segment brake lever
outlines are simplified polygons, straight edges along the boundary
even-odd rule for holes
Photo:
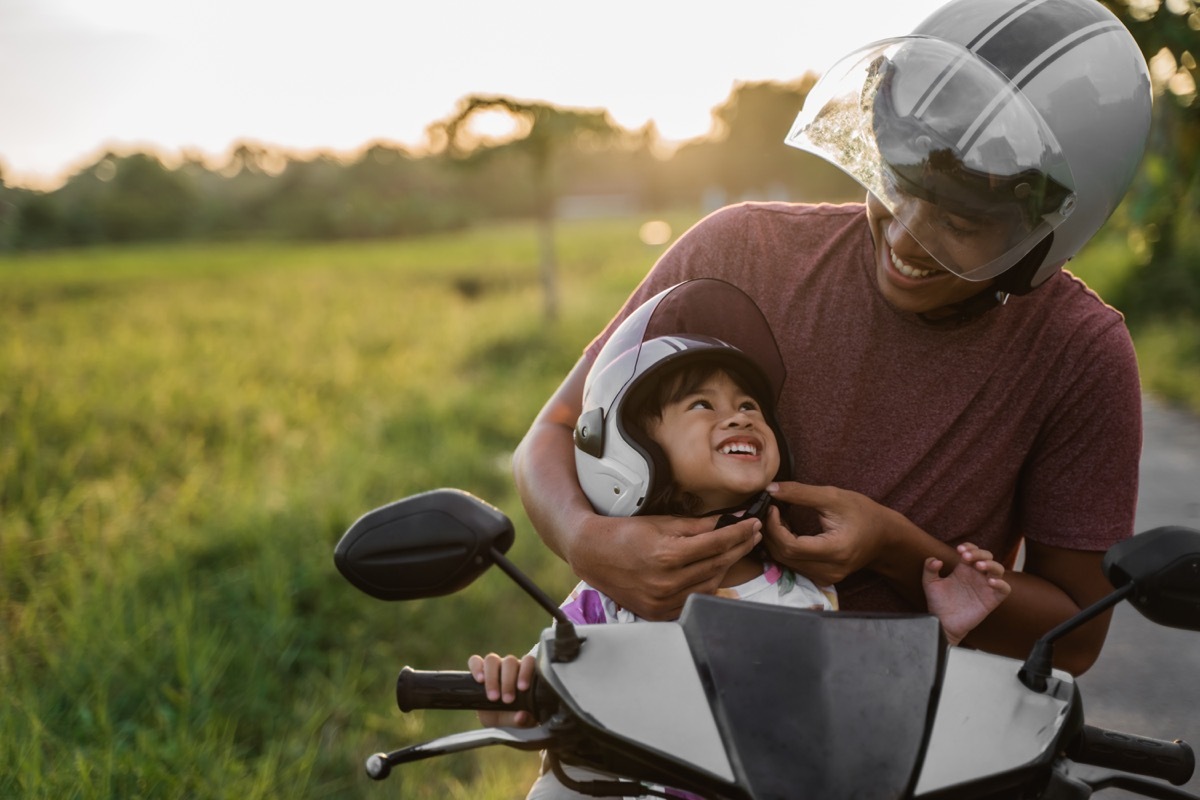
[[[539,725],[531,728],[485,728],[453,734],[388,753],[377,753],[369,757],[365,763],[366,773],[374,780],[381,780],[387,777],[393,766],[432,757],[499,744],[522,750],[541,750],[556,737],[547,725]]]

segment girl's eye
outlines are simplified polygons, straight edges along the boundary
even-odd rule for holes
[[[743,411],[757,411],[758,409],[757,404],[751,401],[745,401],[740,404],[739,409]]]
[[[688,407],[690,409],[703,409],[708,410],[712,409],[712,405],[706,400],[693,400]]]

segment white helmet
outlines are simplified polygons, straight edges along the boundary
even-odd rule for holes
[[[594,361],[585,382],[581,414],[574,430],[576,466],[579,483],[596,511],[607,516],[631,516],[641,512],[647,499],[655,495],[669,470],[662,449],[642,433],[639,426],[628,424],[625,412],[633,399],[669,366],[700,359],[723,366],[746,381],[753,394],[762,399],[764,417],[774,430],[780,452],[779,480],[791,477],[790,454],[773,412],[787,374],[769,325],[754,302],[738,288],[719,279],[688,280],[662,291],[638,307],[614,331]]]
[[[1124,195],[1143,153],[1150,123],[1151,89],[1147,66],[1127,28],[1097,0],[952,0],[917,26],[912,35],[871,44],[838,61],[815,85],[785,142],[834,163],[874,195],[927,251],[947,269],[970,281],[996,279],[1001,290],[1021,294],[1044,282],[1094,235]],[[974,247],[975,255],[967,257],[944,246],[946,234],[931,227],[930,215],[914,197],[953,212],[1002,222],[988,247]]]

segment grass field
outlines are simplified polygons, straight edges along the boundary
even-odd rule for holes
[[[512,556],[556,597],[573,583],[564,566],[543,549],[520,512],[508,468],[509,455],[541,403],[660,251],[638,241],[638,220],[565,224],[561,232],[562,314],[556,323],[542,319],[533,228],[517,225],[412,241],[314,246],[256,244],[97,250],[0,258],[0,686],[0,798],[267,797],[507,798],[520,795],[535,774],[536,756],[497,749],[415,764],[374,785],[361,771],[365,755],[473,724],[466,713],[401,715],[394,707],[394,678],[399,665],[460,669],[472,650],[524,651],[547,620],[497,571],[454,598],[387,605],[360,595],[336,574],[330,554],[341,533],[365,510],[439,485],[465,488],[511,512],[518,529]]]

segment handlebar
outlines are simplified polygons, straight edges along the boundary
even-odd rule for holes
[[[400,672],[397,680],[396,693],[397,703],[400,710],[406,713],[415,709],[433,709],[527,711],[540,719],[538,704],[538,681],[535,675],[529,690],[517,692],[516,700],[511,703],[488,699],[483,685],[477,682],[469,671],[431,671],[415,670],[406,666]]]
[[[1191,777],[1195,768],[1195,755],[1190,745],[1180,740],[1169,742],[1085,725],[1066,749],[1066,755],[1075,762],[1114,769],[1165,780],[1177,786],[1185,784]]]

